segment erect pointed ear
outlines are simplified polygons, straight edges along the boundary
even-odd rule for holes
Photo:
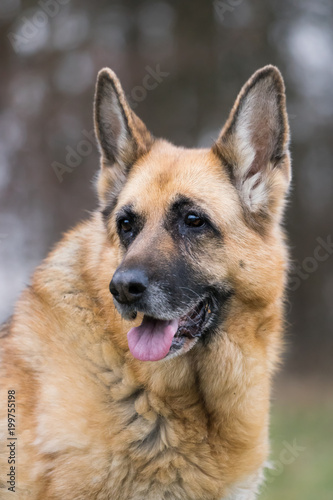
[[[274,217],[279,221],[281,216],[284,198],[290,181],[290,161],[288,149],[289,137],[289,129],[286,108],[285,89],[282,77],[279,71],[276,67],[269,65],[257,71],[242,88],[229,117],[216,143],[213,147],[213,151],[218,154],[228,169],[232,180],[239,192],[242,203],[250,220],[257,226]]]
[[[102,170],[106,171],[104,177],[100,175],[99,190],[102,199],[106,194],[105,192],[115,181],[118,185],[124,182],[131,166],[136,161],[143,155],[148,152],[151,147],[153,142],[153,138],[143,123],[135,114],[131,109],[125,97],[121,84],[114,72],[108,68],[104,68],[99,72],[96,85],[94,107],[95,131],[102,157]],[[105,176],[109,180],[106,182]]]

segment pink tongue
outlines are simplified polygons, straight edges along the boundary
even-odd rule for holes
[[[144,316],[143,320],[140,326],[132,328],[127,334],[129,349],[134,357],[142,361],[156,361],[164,358],[169,352],[172,342],[178,328],[178,320],[163,321]]]

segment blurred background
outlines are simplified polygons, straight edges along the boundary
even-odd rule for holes
[[[92,106],[96,73],[104,66],[110,66],[119,75],[132,106],[153,133],[185,146],[211,146],[226,118],[240,88],[255,70],[268,63],[278,65],[285,78],[292,139],[291,145],[294,173],[291,197],[285,225],[289,236],[292,264],[287,302],[287,343],[283,370],[277,379],[273,395],[272,456],[276,468],[268,472],[268,482],[260,498],[268,500],[287,498],[307,500],[333,500],[333,494],[333,234],[332,216],[333,210],[333,3],[329,0],[260,0],[253,2],[242,0],[97,1],[81,0],[0,0],[0,49],[0,322],[12,313],[14,301],[28,282],[32,271],[66,230],[85,217],[97,205],[92,180],[100,164],[93,134]]]

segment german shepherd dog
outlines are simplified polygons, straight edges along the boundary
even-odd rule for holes
[[[90,219],[69,232],[34,273],[31,285],[23,292],[11,320],[1,330],[1,447],[0,499],[41,500],[251,500],[257,496],[269,450],[268,430],[271,377],[278,363],[282,342],[284,290],[287,272],[287,252],[281,225],[284,202],[290,179],[289,136],[283,80],[277,68],[268,65],[255,73],[242,89],[222,131],[211,149],[185,149],[153,137],[128,105],[118,78],[110,69],[102,69],[98,76],[95,99],[95,128],[101,155],[101,167],[97,183],[100,205]]]

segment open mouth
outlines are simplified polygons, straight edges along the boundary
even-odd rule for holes
[[[169,354],[174,353],[184,347],[188,350],[202,335],[209,324],[212,313],[212,308],[209,299],[205,298],[198,303],[182,317],[168,321],[150,317],[145,315],[140,326],[132,328],[127,334],[129,347],[131,352],[134,357],[142,361],[157,361],[164,358]]]

